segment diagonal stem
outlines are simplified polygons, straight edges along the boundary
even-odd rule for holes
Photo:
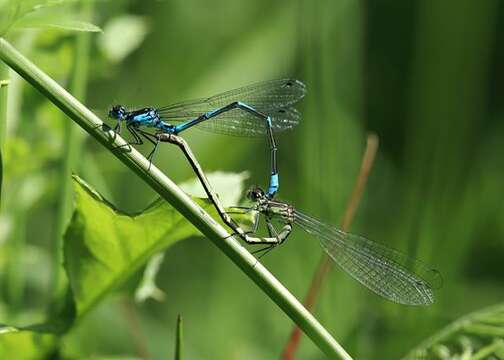
[[[208,214],[188,197],[171,179],[154,166],[149,166],[149,161],[110,129],[105,130],[102,121],[94,114],[52,79],[21,54],[4,39],[0,38],[0,58],[36,88],[101,144],[111,151],[115,156],[141,178],[163,198],[176,209],[222,251],[284,311],[309,337],[325,354],[331,358],[352,359],[349,355],[329,333],[279,281],[253,256],[232,236]]]
[[[362,160],[360,170],[347,206],[341,226],[342,230],[347,231],[353,219],[353,217],[362,197],[367,180],[373,164],[378,147],[378,138],[376,134],[372,133],[367,136],[366,148]],[[312,279],[311,284],[305,299],[304,304],[307,309],[311,311],[315,305],[317,299],[322,285],[332,267],[332,260],[324,253],[320,259]],[[293,359],[298,348],[301,337],[301,331],[299,327],[295,326],[281,356],[283,360],[289,360]]]

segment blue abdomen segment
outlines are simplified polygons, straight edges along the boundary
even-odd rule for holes
[[[272,173],[270,179],[270,184],[267,192],[267,196],[271,198],[277,193],[279,186],[279,178],[278,173]]]
[[[175,126],[173,128],[174,133],[177,134],[201,122],[200,118],[196,118],[185,122]]]

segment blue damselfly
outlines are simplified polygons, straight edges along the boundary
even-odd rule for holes
[[[151,162],[159,143],[157,135],[147,132],[144,128],[154,128],[157,134],[170,134],[177,135],[194,126],[213,132],[241,136],[267,136],[271,152],[271,172],[267,195],[272,198],[279,189],[279,181],[277,165],[277,147],[273,133],[293,128],[297,125],[300,119],[300,113],[292,106],[303,98],[306,91],[305,86],[301,81],[290,79],[283,79],[261,82],[225,92],[211,97],[185,101],[162,107],[149,107],[131,110],[122,105],[113,106],[109,112],[109,117],[118,121],[114,130],[119,133],[123,122],[136,141],[130,144],[143,144],[142,137],[152,143],[154,147],[147,157]]]

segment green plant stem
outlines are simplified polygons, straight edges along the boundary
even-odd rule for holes
[[[102,121],[69,93],[16,50],[4,39],[0,38],[0,58],[42,93],[100,143],[107,148],[120,160],[155,190],[158,194],[175,208],[220,249],[285,312],[328,357],[335,358],[352,359],[329,333],[278,280],[227,231],[200,207],[191,200],[176,184],[153,165],[149,170],[149,161],[110,129],[104,131]]]
[[[66,227],[71,216],[72,208],[72,198],[71,175],[72,171],[75,167],[81,145],[79,130],[77,126],[71,122],[67,122],[65,125],[63,151],[64,157],[61,165],[58,207],[56,219],[55,237],[53,242],[52,255],[52,268],[51,287],[52,301],[61,298],[65,290],[65,278],[62,263],[62,248],[63,234]],[[90,46],[90,34],[86,32],[81,32],[76,34],[76,40],[74,56],[74,66],[71,78],[71,83],[70,88],[75,97],[85,101],[86,89],[88,74]],[[93,2],[83,2],[81,11],[83,18],[89,18],[92,11]]]

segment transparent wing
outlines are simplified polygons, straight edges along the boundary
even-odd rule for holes
[[[262,118],[253,115],[240,109],[234,109],[230,111],[219,115],[207,121],[198,124],[196,128],[222,134],[238,136],[249,136],[247,137],[263,136],[267,134],[267,128],[266,121]],[[295,108],[281,109],[273,110],[270,114],[272,122],[272,128],[274,132],[278,132],[294,128],[298,124],[301,117],[300,113]]]
[[[347,233],[319,221],[295,210],[294,217],[294,222],[310,234],[318,237],[324,250],[338,265],[355,279],[379,295],[395,302],[410,305],[431,305],[434,301],[432,289],[441,286],[442,281],[439,272],[428,267],[418,260],[412,259],[397,251],[359,236]]]
[[[261,113],[272,117],[273,131],[281,131],[293,128],[299,123],[300,115],[298,111],[290,107],[303,98],[306,92],[305,86],[301,81],[290,79],[282,79],[263,82],[228,91],[211,97],[181,102],[157,109],[160,115],[167,122],[178,122],[195,118],[207,112],[215,110],[235,102],[241,102],[246,104]],[[260,136],[266,134],[266,125],[264,119],[240,109],[234,109],[217,116],[208,121],[203,122],[196,127],[218,133],[246,136]]]

